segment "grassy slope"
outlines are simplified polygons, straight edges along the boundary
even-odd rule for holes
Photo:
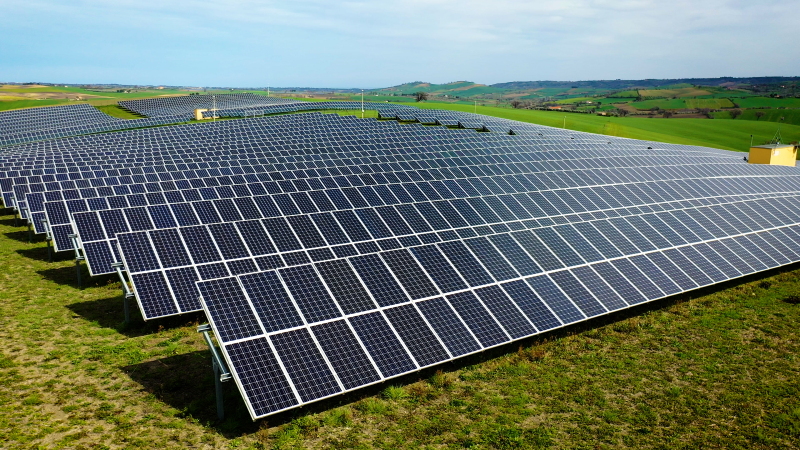
[[[0,217],[0,257],[6,269],[0,276],[0,337],[5,345],[0,350],[0,448],[152,448],[154,441],[161,448],[461,448],[494,449],[558,448],[726,448],[755,449],[798,448],[800,433],[800,306],[781,301],[800,292],[800,269],[786,270],[728,284],[722,288],[634,309],[538,339],[512,344],[405,378],[274,417],[251,424],[233,385],[225,384],[228,420],[215,422],[210,357],[194,327],[204,319],[198,314],[123,328],[119,285],[110,278],[91,279],[87,289],[74,288],[74,265],[67,259],[47,264],[44,243],[27,244],[23,229],[14,227],[10,216]]]
[[[604,117],[586,114],[572,114],[549,111],[519,110],[503,108],[478,106],[477,113],[482,114],[555,127],[562,127],[564,118],[568,129],[629,138],[651,140],[680,144],[700,145],[730,150],[746,151],[749,147],[750,135],[754,134],[754,141],[759,143],[771,139],[775,132],[775,124],[764,121],[689,119],[655,119],[624,117]],[[473,113],[474,107],[467,105],[457,105],[442,103],[423,103],[416,105],[423,108],[459,110]],[[800,140],[800,126],[785,124],[782,132],[785,142]]]

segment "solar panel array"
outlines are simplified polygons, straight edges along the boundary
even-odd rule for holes
[[[387,114],[392,116],[389,118],[396,118],[398,112],[409,111],[419,111],[417,108],[403,105],[373,102],[343,101],[330,101],[328,102],[297,102],[265,106],[257,106],[245,108],[233,108],[229,109],[203,112],[204,118],[221,117],[253,117],[264,115],[280,113],[309,111],[322,110],[358,110],[363,107],[366,110],[376,110],[383,113],[381,117],[386,118]]]
[[[112,261],[123,261],[145,319],[204,310],[253,419],[257,418],[620,309],[800,260],[800,174],[795,168],[745,164],[739,153],[594,135],[463,113],[402,108],[382,113],[412,124],[312,113],[129,131],[21,145],[0,151],[0,184],[6,204],[26,209],[31,220],[44,217],[60,251],[72,247],[66,236],[75,231],[92,273],[109,273]],[[449,123],[460,129],[421,125]]]
[[[70,105],[37,108],[0,112],[0,146],[24,143],[70,136],[162,125],[186,121],[189,117],[185,115],[127,120],[112,117],[87,104],[74,104]]]
[[[120,101],[119,106],[135,113],[150,117],[185,115],[192,116],[195,109],[240,110],[244,109],[268,107],[300,103],[305,103],[294,100],[255,94],[203,94],[199,95],[191,95]]]

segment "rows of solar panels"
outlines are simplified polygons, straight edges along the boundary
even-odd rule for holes
[[[36,108],[5,112],[0,112],[0,146],[24,143],[64,137],[148,127],[185,122],[194,119],[194,109],[210,109],[202,114],[207,118],[221,118],[252,117],[272,114],[323,109],[357,109],[363,106],[371,110],[391,111],[406,110],[410,107],[385,103],[357,102],[328,102],[322,107],[315,103],[251,94],[223,94],[219,95],[197,95],[124,101],[119,102],[119,106],[130,111],[147,117],[142,119],[126,120],[110,116],[87,104],[80,104],[43,108]]]
[[[407,109],[388,121],[310,113],[131,131],[42,142],[2,149],[0,164],[3,198],[42,232],[51,233],[57,250],[78,249],[93,274],[109,273],[113,262],[123,262],[145,319],[204,310],[253,419],[633,305],[800,260],[800,179],[795,168],[746,164],[736,152],[605,137],[468,114]],[[426,124],[451,124],[459,129]]]
[[[213,95],[209,94],[166,97],[120,101],[118,106],[135,113],[149,117],[171,116],[191,114],[196,109],[210,109],[215,108],[221,110],[254,108],[297,103],[306,103],[294,100],[255,94],[219,94]]]

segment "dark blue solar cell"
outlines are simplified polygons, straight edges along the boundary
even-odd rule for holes
[[[429,300],[417,303],[417,306],[453,356],[457,357],[462,355],[480,350],[481,347],[449,305],[444,299],[440,298]]]
[[[430,276],[441,290],[446,293],[467,288],[467,286],[462,280],[458,274],[434,245],[428,245],[424,246],[411,248],[411,250]]]
[[[251,253],[254,256],[276,253],[276,249],[272,244],[269,237],[259,221],[255,220],[238,222],[235,224]]]
[[[342,383],[345,389],[351,389],[378,381],[380,376],[352,331],[344,320],[320,324],[311,327],[313,333],[331,365]]]
[[[335,205],[337,209],[344,210],[349,209],[353,207],[342,192],[341,190],[337,189],[329,189],[325,191],[325,192],[330,199]]]
[[[213,202],[219,212],[221,216],[222,221],[227,222],[235,221],[244,219],[239,212],[234,204],[233,200],[227,198],[225,199],[217,200]]]
[[[479,286],[493,283],[494,281],[491,277],[467,248],[463,242],[457,241],[442,243],[437,245],[447,257],[453,265],[461,274],[470,286]]]
[[[269,336],[296,390],[304,402],[331,395],[341,391],[339,385],[307,329],[299,329]]]
[[[259,270],[255,263],[252,259],[238,259],[240,260],[227,261],[226,264],[232,276],[233,275],[237,275],[258,272]]]
[[[167,228],[172,228],[177,226],[177,223],[173,217],[168,205],[158,205],[147,207],[149,213],[156,228],[160,229]]]
[[[502,281],[518,277],[517,273],[506,260],[490,242],[484,237],[464,240],[464,242],[473,252],[495,279]]]
[[[329,213],[323,213],[321,214],[314,214],[310,216],[329,245],[338,245],[348,243],[350,241],[334,217]]]
[[[310,323],[317,322],[342,316],[339,310],[322,282],[311,265],[286,268],[279,270],[280,275],[306,319]]]
[[[374,298],[380,306],[388,306],[408,301],[408,298],[378,255],[372,254],[352,258],[349,260]]]
[[[199,281],[197,285],[210,319],[214,324],[216,336],[222,342],[226,342],[258,335],[262,333],[261,327],[240,286],[235,277],[230,277],[204,281]]]
[[[552,228],[568,243],[586,262],[592,262],[606,259],[595,248],[585,237],[570,225],[563,225]]]
[[[466,200],[462,199],[454,199],[449,202],[469,224],[471,226],[476,226],[481,225],[487,222],[474,210]],[[487,220],[490,222],[495,222],[500,220]],[[476,201],[480,201],[480,199],[472,199]],[[445,217],[449,219],[449,215]],[[489,209],[485,207],[485,209]]]
[[[414,205],[416,208],[427,221],[434,230],[443,230],[451,228],[450,224],[446,221],[432,204],[426,202],[424,203],[418,203]]]
[[[720,281],[727,278],[716,266],[695,250],[691,253],[682,252],[681,250],[692,247],[685,247],[681,249],[671,249],[664,252],[664,255],[680,268],[699,286],[704,286],[716,282],[711,277],[720,277],[716,281]],[[709,247],[704,247],[717,260],[733,270],[738,275],[740,274],[734,269]]]
[[[548,233],[542,233],[543,238],[548,239],[547,244],[552,245],[552,249],[547,246],[533,234],[529,231],[522,231],[511,233],[514,238],[533,258],[545,271],[556,270],[565,266],[554,253],[555,246],[561,246],[564,254],[567,251],[562,248],[566,244],[559,238],[555,234],[552,230],[548,229]],[[573,266],[579,264],[580,258],[573,252],[572,256],[576,260],[569,260]]]
[[[687,291],[699,287],[689,276],[662,253],[652,253],[645,256],[671,279],[673,283],[677,284],[681,291]]]
[[[414,370],[418,368],[408,354],[393,331],[380,313],[376,312],[350,318],[349,321],[384,377],[389,377]]]
[[[374,238],[377,239],[385,238],[393,236],[392,232],[389,229],[383,222],[374,209],[360,209],[355,211],[358,216]]]
[[[610,221],[626,239],[631,241],[636,246],[638,250],[630,252],[622,251],[626,254],[650,251],[656,249],[656,247],[624,218],[618,218],[612,219]],[[607,236],[609,234],[603,233]]]
[[[180,226],[186,226],[199,225],[200,222],[195,213],[194,210],[189,203],[180,203],[176,204],[169,205],[177,221]]]
[[[294,202],[300,210],[301,213],[306,214],[314,213],[318,212],[318,210],[311,199],[306,192],[298,192],[290,194],[290,195]]]
[[[353,211],[336,211],[333,213],[341,226],[345,231],[352,241],[356,242],[360,241],[371,240],[372,238],[369,233],[364,227]]]
[[[396,205],[396,209],[408,225],[412,228],[415,233],[424,233],[432,231],[431,228],[425,220],[413,206],[407,204],[405,205]]]
[[[432,204],[438,211],[446,220],[450,224],[450,228],[455,228],[464,227],[469,225],[461,216],[455,208],[449,202],[445,201],[437,201],[432,203]]]
[[[671,246],[683,244],[685,242],[680,242],[672,243],[667,239],[646,220],[645,217],[652,219],[652,215],[647,215],[645,216],[637,216],[627,217],[626,219],[652,243],[657,248],[667,248]]]
[[[285,219],[281,218],[271,218],[262,220],[262,223],[269,233],[278,250],[282,252],[300,250],[302,247],[300,243],[295,236]]]
[[[417,299],[438,295],[438,291],[431,281],[408,250],[400,250],[390,251],[382,254],[383,259],[412,298]]]
[[[644,255],[630,257],[630,261],[652,281],[667,295],[669,295],[681,292],[681,288],[673,281]]]
[[[206,228],[202,226],[189,227],[178,228],[183,238],[184,242],[187,242],[188,249],[195,264],[200,264],[208,262],[220,261],[222,259],[210,234]]]
[[[112,273],[115,271],[111,266],[115,259],[109,248],[109,245],[107,241],[98,241],[94,242],[84,243],[83,249],[90,272],[93,275]]]
[[[150,272],[146,273],[138,273],[130,275],[137,297],[142,308],[145,319],[156,317],[161,317],[179,313],[170,293],[167,282],[161,272]]]
[[[293,391],[269,345],[266,338],[260,338],[252,340],[233,344],[226,347],[226,351],[241,383],[243,391],[253,408],[254,415],[258,417],[297,405],[298,401]]]
[[[154,247],[159,257],[164,268],[190,265],[191,262],[178,233],[176,229],[168,229],[164,230],[154,230],[149,233]]]
[[[104,228],[108,237],[113,238],[119,233],[130,231],[122,211],[118,210],[104,210],[98,212],[103,223]]]
[[[403,305],[393,308],[389,308],[384,311],[387,317],[408,349],[421,367],[433,364],[448,359],[449,355],[420,314],[412,305]]]
[[[325,194],[323,191],[312,191],[308,193],[311,198],[316,206],[320,211],[332,211],[336,209],[336,207]]]
[[[263,218],[261,214],[252,198],[244,198],[237,198],[233,199],[234,204],[240,213],[242,218],[248,220]]]
[[[127,273],[132,273],[159,269],[160,267],[157,257],[153,250],[149,240],[147,234],[142,231],[137,233],[129,233],[121,234],[117,236],[119,246],[125,256],[126,267]]]
[[[97,213],[95,212],[74,213],[73,217],[80,237],[83,242],[88,242],[101,240],[105,240],[106,236],[104,232]]]
[[[569,271],[559,271],[549,275],[573,303],[588,317],[590,317],[605,313],[607,311],[576,277]]]
[[[211,201],[203,201],[199,202],[191,203],[196,213],[202,224],[220,223],[222,220]]]
[[[288,294],[274,271],[243,275],[239,278],[266,332],[270,332],[303,325],[302,319]]]
[[[475,290],[475,292],[489,310],[496,318],[500,324],[513,339],[517,339],[522,337],[531,335],[536,333],[535,329],[516,306],[499,286],[494,285]]]
[[[345,314],[352,314],[376,308],[376,306],[370,297],[368,293],[346,260],[334,260],[316,264],[317,269],[333,295]]]
[[[371,187],[372,186],[365,186],[356,188],[369,205],[374,207],[377,206],[383,206],[384,204],[383,200],[379,197]]]
[[[253,198],[254,201],[265,218],[272,217],[278,217],[282,215],[282,214],[270,196],[266,195],[262,196],[257,196]]]
[[[394,235],[399,236],[413,233],[413,232],[400,215],[393,207],[388,206],[386,207],[380,207],[375,209],[380,216],[389,227]]]
[[[294,216],[286,218],[299,238],[305,248],[309,248],[322,247],[327,245],[317,229],[311,220],[308,216]]]
[[[605,308],[611,311],[623,308],[628,306],[620,295],[590,267],[585,266],[574,268],[570,270],[574,276],[584,284],[584,285]]]
[[[584,222],[573,224],[574,227],[581,236],[587,240],[601,253],[603,258],[595,259],[591,259],[594,260],[615,258],[622,256],[622,254],[607,237],[602,234],[589,222]],[[583,255],[585,259],[589,255]]]
[[[347,198],[354,208],[362,208],[370,206],[356,188],[345,188],[341,190]]]
[[[527,279],[528,283],[538,295],[562,321],[564,323],[570,323],[584,319],[584,315],[557,286],[547,275]]]
[[[223,223],[219,224],[209,225],[208,228],[224,259],[233,259],[246,257],[250,256],[233,223]]]
[[[196,311],[202,309],[199,299],[199,291],[195,283],[199,280],[197,272],[191,267],[182,268],[166,270],[165,274],[181,312]]]
[[[542,272],[542,270],[539,266],[521,246],[508,234],[491,235],[487,237],[507,259],[520,274],[524,276]]]
[[[643,273],[628,259],[619,259],[611,262],[611,264],[629,280],[634,285],[643,293],[648,300],[664,297],[664,293],[652,282],[648,276]],[[629,299],[628,303],[633,303]]]
[[[485,348],[496,345],[509,340],[509,338],[504,331],[492,316],[490,312],[486,309],[472,292],[463,292],[448,296],[447,299],[475,336]]]
[[[501,286],[509,296],[520,308],[539,331],[542,331],[558,327],[562,324],[547,307],[525,281],[521,280],[501,284]]]

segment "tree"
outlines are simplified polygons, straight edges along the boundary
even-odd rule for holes
[[[759,111],[755,113],[755,116],[757,117],[757,121],[758,120],[765,115],[765,113],[761,111]]]
[[[417,102],[419,102],[426,101],[428,98],[428,93],[420,91],[413,94]]]
[[[734,109],[730,111],[730,115],[732,119],[735,119],[742,114],[742,111],[738,109]]]
[[[673,115],[674,114],[670,111],[665,110],[663,113],[663,118],[671,118]]]
[[[627,110],[618,108],[616,111],[617,115],[621,117],[627,116],[628,112]]]
[[[520,108],[520,107],[522,104],[522,102],[518,100],[512,100],[510,103],[513,108],[516,109]]]

